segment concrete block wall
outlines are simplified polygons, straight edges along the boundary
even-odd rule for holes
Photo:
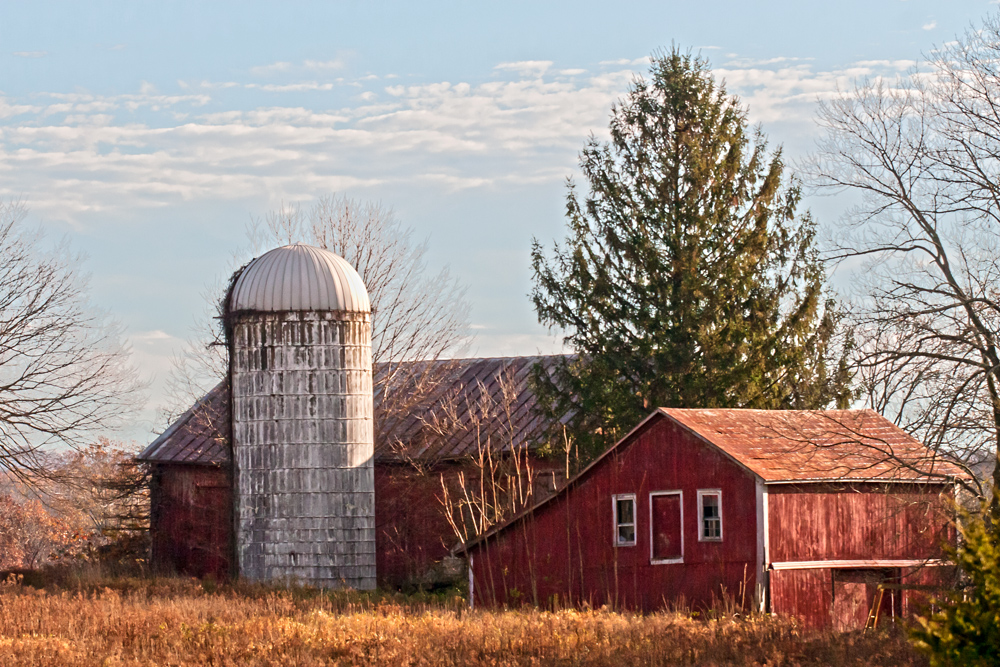
[[[233,421],[237,559],[240,575],[251,580],[291,581],[331,588],[373,589],[375,585],[375,545],[371,341],[371,321],[368,313],[318,312],[287,312],[283,313],[241,313],[233,326],[232,353]]]

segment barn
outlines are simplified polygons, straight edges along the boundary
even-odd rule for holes
[[[394,424],[383,424],[382,393],[375,393],[376,431],[374,453],[376,571],[379,585],[388,588],[444,583],[455,574],[439,567],[457,540],[440,503],[442,475],[451,486],[460,475],[473,484],[479,472],[473,460],[487,440],[496,455],[508,457],[513,449],[527,454],[530,465],[530,497],[540,499],[566,480],[565,461],[536,455],[552,424],[538,417],[528,378],[535,364],[550,365],[556,357],[529,356],[441,360],[435,388],[406,409]],[[216,386],[152,441],[138,457],[151,470],[151,562],[156,571],[222,578],[235,574],[231,450],[231,398],[227,381]],[[383,365],[375,368],[376,382],[388,371]]]
[[[941,543],[955,539],[947,517],[958,468],[934,457],[922,444],[873,411],[779,411],[660,408],[553,495],[456,550],[468,558],[473,601],[481,605],[542,604],[591,604],[650,611],[679,602],[701,610],[727,603],[800,617],[808,627],[863,628],[873,608],[884,618],[910,614],[927,590],[954,575],[943,558]]]

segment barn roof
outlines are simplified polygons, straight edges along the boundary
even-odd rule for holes
[[[943,459],[890,421],[872,410],[809,410],[689,409],[660,408],[661,412],[720,449],[767,482],[887,480],[913,480],[936,476],[960,476],[964,474],[957,466]]]
[[[405,366],[403,375],[412,379],[430,371],[434,378],[433,389],[419,396],[413,404],[395,405],[395,413],[402,416],[381,425],[375,446],[375,460],[387,462],[455,460],[476,452],[480,443],[479,433],[499,434],[501,442],[490,441],[494,451],[537,444],[553,423],[535,414],[536,398],[529,384],[530,373],[536,362],[550,368],[560,356],[526,356],[465,359],[378,365],[375,371],[375,382]],[[228,383],[222,382],[210,391],[142,451],[138,458],[147,462],[213,465],[229,463],[230,397]],[[386,412],[389,398],[375,394],[375,415]],[[409,395],[408,388],[403,386],[396,395]],[[565,423],[570,418],[567,414],[559,421]]]
[[[191,407],[138,455],[137,459],[152,462],[209,465],[218,465],[226,463],[230,460],[228,444],[230,435],[230,395],[228,383],[224,381],[217,385]]]

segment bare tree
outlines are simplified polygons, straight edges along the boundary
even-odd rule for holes
[[[477,392],[457,391],[440,402],[439,409],[424,419],[424,425],[436,440],[445,441],[469,433],[475,446],[463,456],[463,467],[454,475],[439,474],[441,493],[439,497],[445,517],[459,542],[464,544],[513,516],[536,500],[536,471],[528,440],[515,430],[514,419],[520,392],[514,379],[506,369],[498,377],[499,391],[495,397],[480,381]]]
[[[122,344],[122,329],[88,303],[87,279],[78,272],[79,259],[64,246],[45,251],[41,234],[25,228],[25,207],[18,202],[0,202],[0,470],[26,478],[46,473],[46,453],[63,447],[78,448],[94,440],[98,434],[121,423],[136,409],[142,389],[127,348]]]
[[[837,239],[836,258],[858,262],[858,294],[853,306],[860,386],[870,406],[885,413],[937,450],[944,451],[971,467],[992,468],[992,486],[1000,486],[1000,252],[1000,19],[995,15],[957,41],[931,53],[923,70],[893,82],[867,81],[821,107],[819,119],[825,131],[818,154],[809,166],[817,186],[861,194],[861,203],[852,210],[845,233]]]
[[[449,370],[447,363],[432,363],[465,349],[470,307],[461,284],[444,268],[434,274],[427,269],[427,242],[415,242],[413,229],[404,227],[389,207],[338,196],[320,198],[306,213],[299,207],[284,205],[253,223],[248,231],[250,246],[246,253],[256,255],[275,246],[301,241],[329,250],[345,258],[357,269],[367,287],[373,308],[373,361],[376,368],[377,442],[392,442],[392,428],[401,416],[432,392]],[[183,409],[207,389],[205,378],[213,384],[224,378],[228,366],[222,334],[217,326],[185,355],[171,379],[175,395],[183,397]],[[221,299],[215,299],[216,316],[221,315]]]

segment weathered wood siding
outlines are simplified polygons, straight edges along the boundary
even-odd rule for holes
[[[202,577],[212,575],[219,579],[227,577],[231,570],[232,540],[232,499],[230,473],[227,468],[204,466],[156,465],[151,487],[151,558],[154,571]]]
[[[245,313],[234,323],[232,361],[233,425],[236,495],[236,532],[239,575],[252,580],[295,580],[319,586],[371,589],[376,585],[372,404],[371,327],[368,313],[327,312]]]
[[[940,484],[813,483],[815,484],[768,485],[769,560],[772,564],[835,561],[832,567],[774,571],[770,573],[771,611],[798,616],[809,627],[861,628],[876,599],[878,582],[899,585],[933,585],[945,583],[952,574],[951,567],[917,565],[910,566],[878,565],[877,561],[915,561],[945,558],[941,544],[955,540],[947,515],[951,487]],[[882,602],[881,619],[912,614],[926,597],[925,593],[906,590],[886,594]]]
[[[931,484],[912,485],[908,484],[805,484],[801,485],[768,485],[770,556],[771,562],[832,560],[901,559],[941,557],[941,542],[949,537],[941,496],[947,487]]]
[[[459,479],[461,475],[469,489],[478,490],[480,470],[468,461],[448,461],[416,470],[412,465],[375,463],[377,568],[379,587],[390,589],[440,583],[427,576],[435,564],[448,556],[459,540],[447,519],[442,501],[442,482],[448,486],[452,498],[461,497],[462,491]],[[548,496],[565,477],[559,462],[532,457],[530,465],[534,473],[534,498],[540,499]]]
[[[655,419],[577,481],[568,490],[472,549],[475,601],[479,604],[546,603],[550,602],[604,604],[649,611],[680,602],[699,608],[713,606],[725,595],[749,607],[754,603],[758,564],[756,496],[755,478],[730,458],[667,419]],[[651,562],[650,493],[677,490],[683,491],[683,564],[655,564]],[[722,489],[723,541],[699,542],[697,495],[698,489]],[[615,494],[636,494],[636,545],[613,546],[614,523],[612,499]]]

